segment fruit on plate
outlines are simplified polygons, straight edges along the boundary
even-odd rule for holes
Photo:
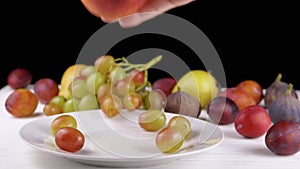
[[[121,17],[135,13],[143,6],[145,2],[148,2],[145,0],[80,0],[90,13],[102,19],[106,22],[110,22],[115,20]]]
[[[167,126],[170,127],[178,127],[179,130],[185,138],[188,138],[190,135],[192,128],[191,122],[184,116],[180,115],[176,115],[178,116],[174,116],[170,118],[168,123]]]
[[[219,93],[218,96],[228,97],[229,98],[233,101],[235,102],[238,107],[240,111],[247,107],[251,105],[256,105],[256,102],[252,96],[244,90],[241,89],[236,87],[230,87],[232,88],[227,88]]]
[[[259,105],[253,105],[245,108],[238,113],[235,119],[234,124],[235,129],[238,133],[246,138],[256,138],[261,136],[265,134],[268,130],[272,124],[272,122],[268,113],[266,109],[263,107]]]
[[[52,121],[50,125],[50,129],[53,136],[55,136],[57,132],[60,128],[66,127],[70,127],[77,128],[77,122],[75,118],[71,115],[67,114],[62,114],[64,115],[58,116],[53,120]]]
[[[168,126],[160,130],[156,136],[155,141],[157,147],[161,152],[166,153],[173,153],[180,149],[184,142],[185,136],[180,130],[179,128],[175,127]]]
[[[67,99],[69,99],[71,96],[70,89],[69,91],[69,86],[74,79],[80,75],[80,71],[88,65],[82,64],[75,64],[70,66],[64,71],[64,72],[61,78],[60,87],[60,89],[58,95],[63,96]]]
[[[141,113],[138,118],[138,122],[141,128],[142,128],[147,131],[157,131],[161,129],[165,126],[166,122],[166,117],[165,113],[159,110],[148,110]]]
[[[213,75],[209,72],[204,70],[191,70],[182,76],[174,87],[172,91],[173,93],[179,90],[180,87],[180,91],[186,92],[199,100],[202,109],[206,107],[212,99],[216,97],[218,94],[219,90],[219,86],[217,81]]]
[[[258,104],[259,104],[263,98],[264,97],[263,90],[262,86],[256,81],[254,80],[245,80],[238,83],[236,87],[246,91],[247,92],[253,97],[257,105]]]
[[[56,146],[62,150],[73,153],[77,152],[83,148],[85,141],[85,137],[82,132],[78,129],[73,127],[62,127],[64,128],[60,128],[56,133],[55,138],[55,144],[58,145]]]
[[[214,123],[223,125],[225,124],[229,124],[233,123],[236,117],[239,112],[239,109],[235,102],[229,98],[228,97],[218,96],[213,99],[207,107],[206,109],[209,117]]]
[[[276,154],[281,155],[291,155],[296,153],[300,151],[300,124],[294,121],[290,120],[281,120],[283,121],[276,122],[267,132],[265,138],[265,144],[270,151]]]
[[[145,109],[150,110],[160,110],[164,109],[165,105],[167,99],[162,91],[158,89],[152,89],[150,92],[146,91],[146,95],[144,96],[143,103]]]
[[[33,76],[32,75],[30,71],[24,68],[15,68],[17,69],[13,69],[8,75],[7,78],[7,82],[10,87],[14,89],[24,88],[28,86],[32,81]]]
[[[268,111],[270,116],[273,123],[275,123],[282,120],[292,120],[296,122],[300,123],[300,101],[291,94],[291,93],[293,89],[293,85],[291,84],[290,83],[284,94],[276,98],[270,105]]]
[[[193,117],[198,118],[201,112],[201,105],[198,99],[197,99],[186,92],[180,90],[170,94],[167,98],[166,106],[165,107],[165,111],[173,113],[185,115]]]
[[[282,75],[283,74],[279,73],[276,78],[274,82],[268,87],[267,86],[266,92],[264,98],[265,107],[268,108],[275,99],[283,95],[284,95],[285,91],[286,93],[286,88],[287,90],[289,84],[286,82],[282,81]],[[296,91],[294,89],[291,91],[291,95],[298,99],[298,97]]]
[[[164,78],[160,78],[154,81],[152,85],[152,89],[159,89],[163,91],[166,97],[167,97],[171,94],[173,89],[177,82],[174,78],[170,77],[162,77]]]
[[[36,109],[38,105],[38,98],[33,92],[28,89],[24,88],[20,88],[13,91],[7,98],[5,102],[5,107],[8,112],[15,117],[24,117],[31,116],[34,112]]]
[[[58,95],[59,91],[59,87],[55,80],[54,80],[50,78],[42,78],[40,79],[34,83],[33,89],[39,100],[42,104],[48,104],[51,100],[54,97]]]

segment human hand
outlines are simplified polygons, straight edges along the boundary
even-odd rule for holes
[[[125,28],[132,27],[136,26],[161,14],[165,12],[174,8],[188,4],[195,0],[130,0],[132,1],[124,0],[81,0],[84,5],[90,13],[102,19],[102,21],[108,23],[115,22],[119,22],[120,25]]]

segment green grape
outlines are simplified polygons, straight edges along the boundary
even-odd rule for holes
[[[63,107],[66,100],[64,96],[56,95],[58,96],[53,97],[50,101],[50,103],[54,103],[62,107]]]
[[[77,109],[79,103],[79,99],[73,98],[71,98],[67,100],[66,101],[63,107],[63,112],[75,112]]]
[[[54,114],[59,114],[63,113],[63,108],[59,105],[55,103],[51,103],[51,102],[47,104],[46,103],[43,109],[43,113],[47,116],[56,115]]]
[[[89,75],[86,80],[86,88],[89,92],[90,93],[96,95],[99,87],[105,83],[106,81],[106,75],[102,73],[96,72],[96,73]]]
[[[50,127],[51,133],[52,133],[54,137],[55,136],[57,132],[60,128],[66,127],[70,127],[77,128],[77,122],[75,118],[71,115],[64,114],[64,115],[59,116],[54,119],[51,123]]]
[[[155,141],[157,148],[164,153],[172,153],[178,151],[183,144],[184,142],[184,137],[182,134],[182,133],[179,128],[167,126],[161,130],[160,130],[156,136]]]
[[[88,93],[86,85],[86,81],[82,79],[75,79],[71,84],[70,86],[72,95],[72,97],[80,99],[81,98],[87,94]]]
[[[90,75],[96,72],[97,71],[95,66],[89,65],[87,66],[80,71],[80,77],[86,78]]]
[[[160,90],[154,89],[149,92],[148,96],[146,96],[144,102],[146,109],[150,109],[161,110],[165,107],[166,99],[165,95]]]
[[[78,106],[78,110],[93,110],[99,108],[98,102],[96,96],[92,94],[88,94],[86,95],[80,99]]]
[[[164,127],[166,122],[166,117],[165,113],[159,110],[149,110],[140,114],[138,118],[138,122],[139,124],[144,130],[149,131],[156,131]]]
[[[170,127],[177,127],[184,137],[185,136],[186,138],[190,135],[191,131],[191,124],[190,122],[186,117],[178,115],[179,116],[174,116],[169,120],[168,125]]]
[[[104,55],[96,59],[94,64],[98,72],[102,73],[106,73],[110,72],[115,63],[115,59],[112,56],[108,55]]]
[[[122,79],[126,78],[127,76],[126,72],[125,71],[122,67],[118,66],[115,66],[109,73],[109,77],[110,83],[114,85],[117,82]]]

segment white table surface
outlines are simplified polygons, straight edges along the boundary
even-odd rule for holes
[[[214,148],[196,155],[180,159],[166,164],[146,168],[153,169],[163,169],[167,168],[176,169],[199,168],[206,169],[256,169],[260,168],[267,169],[300,169],[300,153],[288,156],[282,156],[276,155],[269,151],[265,145],[264,140],[264,136],[253,139],[246,139],[239,135],[235,130],[233,124],[228,125],[219,126],[224,133],[225,137],[221,144]],[[26,144],[24,142],[19,135],[19,130],[23,125],[44,115],[37,116],[26,118],[14,118],[7,112],[4,106],[5,101],[8,95],[11,91],[10,87],[6,86],[0,90],[0,169],[83,169],[95,169],[101,167],[95,166],[90,166],[82,164],[60,157],[50,154],[46,154],[38,150],[33,149]],[[37,111],[41,111],[43,106],[39,104]]]

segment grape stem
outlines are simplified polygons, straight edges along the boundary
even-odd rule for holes
[[[133,69],[136,69],[140,71],[144,71],[144,83],[137,88],[136,91],[139,91],[143,89],[148,83],[148,69],[150,68],[157,63],[162,59],[162,55],[160,55],[152,59],[148,62],[144,64],[134,64],[130,63],[127,59],[123,57],[121,58],[116,58],[115,60],[116,64],[114,65],[119,66],[120,66],[124,67],[124,71],[127,72]]]
[[[122,61],[120,63],[116,63],[117,66],[121,66],[125,67],[124,70],[127,71],[131,70],[132,69],[136,69],[142,71],[143,71],[150,68],[151,67],[157,63],[162,59],[162,55],[160,55],[156,57],[151,60],[145,64],[135,64],[129,63],[129,61],[125,58],[124,57],[115,59],[116,62]]]

